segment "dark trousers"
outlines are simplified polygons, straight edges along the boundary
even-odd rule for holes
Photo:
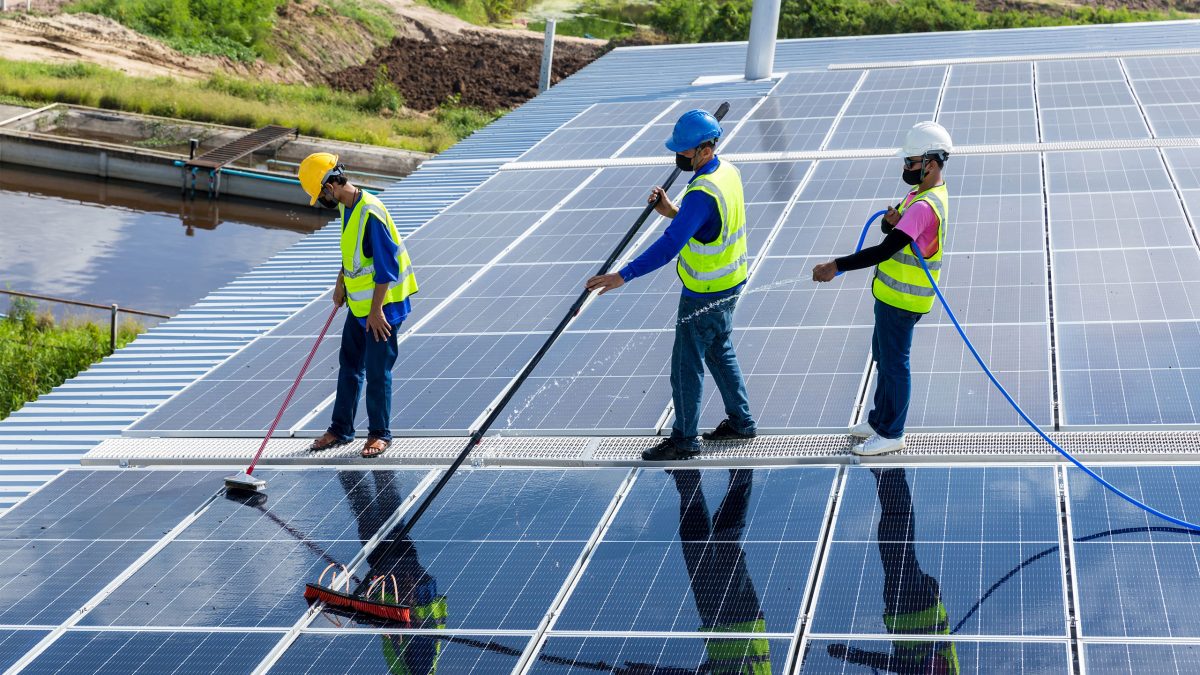
[[[874,396],[874,406],[868,416],[868,421],[876,433],[885,438],[894,439],[903,435],[911,396],[910,354],[915,326],[923,315],[894,307],[879,300],[875,300],[874,310],[875,322],[872,344],[872,354],[877,366],[876,389]]]
[[[390,425],[392,386],[392,370],[398,355],[397,337],[399,326],[393,326],[388,340],[377,341],[351,312],[347,311],[347,318],[343,329],[339,359],[340,365],[335,403],[328,432],[343,440],[354,438],[357,409],[365,378],[366,388],[366,409],[369,423],[368,432],[371,437],[391,440]]]

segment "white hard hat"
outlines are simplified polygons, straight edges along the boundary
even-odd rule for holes
[[[922,121],[914,125],[907,133],[904,144],[898,153],[899,157],[916,157],[939,151],[948,155],[952,150],[952,141],[949,133],[944,127],[934,121]]]

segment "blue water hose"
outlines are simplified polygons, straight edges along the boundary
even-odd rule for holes
[[[1164,513],[1139,501],[1108,482],[1061,447],[1044,432],[1023,410],[995,377],[965,333],[961,325],[940,290],[915,242],[909,246],[920,263],[938,299],[964,342],[984,372],[996,388],[1024,421],[1029,426],[1044,440],[1059,453],[1092,478],[1109,490],[1131,504],[1166,521],[1194,531],[1200,531],[1200,526]],[[863,228],[856,251],[861,250],[867,234],[875,220],[887,211],[878,211],[869,218]]]

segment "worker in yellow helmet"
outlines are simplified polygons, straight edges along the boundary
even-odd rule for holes
[[[337,278],[332,298],[335,305],[348,304],[349,309],[341,340],[339,376],[331,423],[324,435],[312,443],[310,451],[321,451],[349,443],[355,435],[354,419],[365,378],[368,438],[362,451],[363,457],[374,457],[384,452],[391,443],[390,423],[392,390],[392,370],[398,355],[397,337],[398,329],[411,310],[409,298],[418,288],[411,261],[391,216],[382,201],[350,183],[336,155],[328,153],[314,153],[303,159],[298,171],[299,182],[310,198],[310,203],[340,210],[342,226],[341,247],[342,266]]]
[[[881,243],[850,255],[816,265],[811,275],[815,282],[830,282],[838,273],[875,266],[872,290],[875,300],[875,326],[872,342],[872,354],[877,366],[874,406],[866,420],[849,428],[849,434],[861,440],[851,448],[854,454],[870,456],[893,452],[905,448],[905,426],[911,395],[910,353],[916,323],[934,307],[935,291],[914,251],[919,250],[935,282],[939,279],[945,234],[948,228],[949,193],[943,178],[943,168],[952,149],[951,137],[945,128],[935,122],[925,121],[912,126],[898,155],[903,161],[902,180],[913,188],[896,207],[889,207],[881,225],[886,236]]]

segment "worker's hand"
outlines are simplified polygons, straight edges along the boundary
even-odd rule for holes
[[[340,278],[336,284],[333,291],[332,300],[336,307],[341,307],[345,302],[345,288]]]
[[[599,291],[600,295],[624,285],[624,280],[619,273],[610,273],[591,277],[586,283],[586,289],[589,291]]]
[[[384,341],[389,338],[392,330],[385,317],[381,309],[369,312],[366,322],[366,328],[369,333],[373,335],[376,341]]]
[[[655,186],[647,200],[648,204],[654,204],[654,208],[657,213],[668,218],[674,218],[678,213],[678,209],[669,197],[663,188]]]
[[[829,261],[827,262],[818,264],[813,268],[812,275],[813,280],[817,282],[828,282],[833,280],[836,276],[838,271],[836,261]]]
[[[887,210],[883,217],[883,223],[885,231],[890,231],[890,229],[896,226],[901,216],[900,212],[893,206],[888,206]]]

